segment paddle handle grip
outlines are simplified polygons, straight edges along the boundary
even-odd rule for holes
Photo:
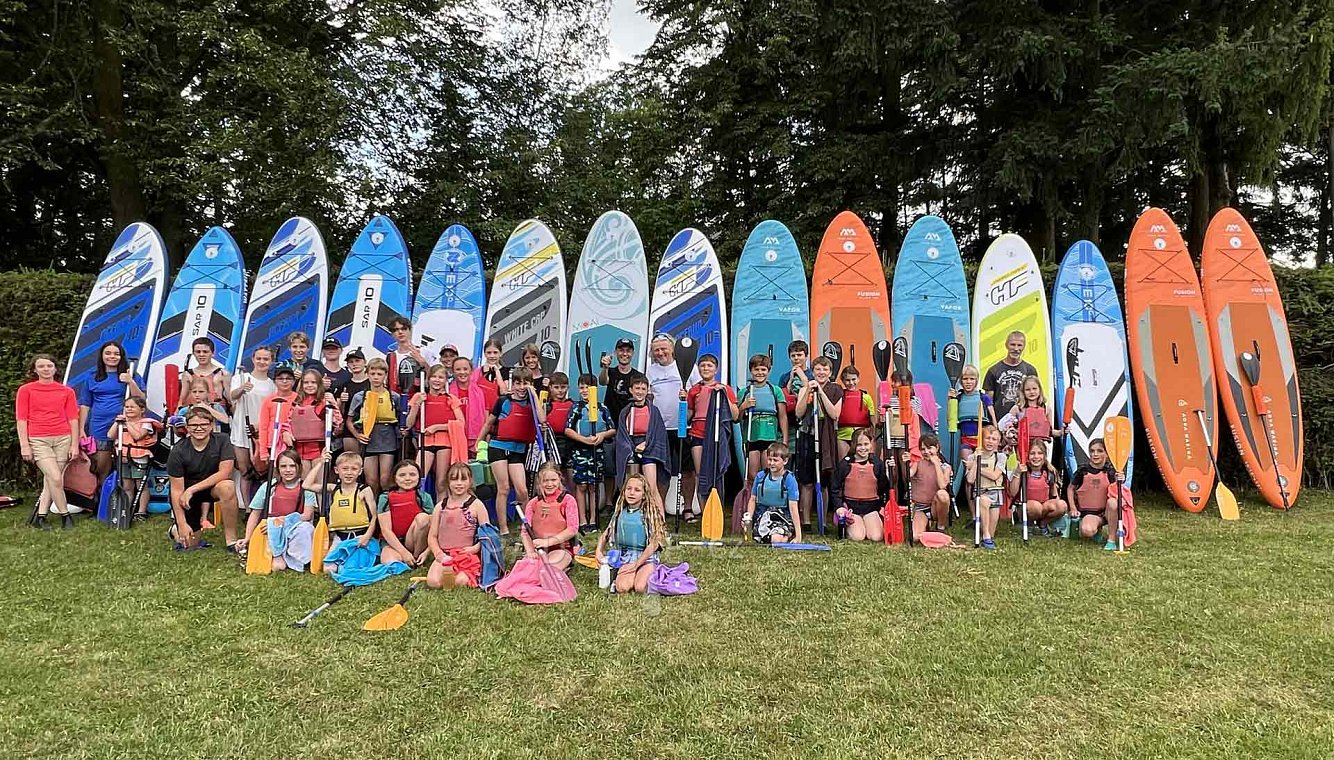
[[[680,440],[684,441],[686,434],[688,419],[687,400],[680,400],[678,407],[678,436]]]
[[[947,430],[951,433],[958,433],[958,423],[959,403],[957,398],[950,398],[947,403]]]
[[[1251,393],[1257,414],[1263,416],[1271,413],[1266,402],[1261,386],[1257,385],[1252,385],[1251,389]]]
[[[1064,399],[1064,403],[1062,415],[1062,427],[1068,426],[1072,422],[1074,414],[1075,392],[1074,387],[1066,388]]]
[[[899,420],[902,425],[910,425],[912,412],[911,407],[911,393],[912,389],[909,385],[905,384],[899,386],[897,390],[899,403]]]

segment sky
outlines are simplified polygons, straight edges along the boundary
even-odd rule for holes
[[[657,30],[657,24],[639,12],[636,0],[613,0],[609,16],[610,55],[608,63],[613,67],[632,60],[650,45]]]

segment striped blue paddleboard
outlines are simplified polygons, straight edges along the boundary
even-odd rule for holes
[[[413,313],[414,343],[436,353],[446,344],[454,345],[460,355],[478,361],[482,353],[486,290],[482,262],[477,243],[471,232],[464,225],[455,224],[446,229],[434,246],[417,290]]]
[[[246,273],[241,252],[229,232],[220,226],[207,231],[190,252],[168,292],[157,331],[147,382],[148,411],[158,414],[174,412],[166,409],[166,369],[171,365],[183,368],[192,351],[192,344],[196,338],[207,337],[215,344],[214,362],[231,372],[235,369],[245,310]]]
[[[103,263],[81,317],[65,375],[66,384],[77,389],[96,372],[99,349],[105,342],[116,341],[124,348],[126,358],[138,373],[142,373],[142,361],[151,355],[166,285],[166,253],[162,238],[152,226],[145,223],[133,223],[120,233]]]
[[[1053,360],[1055,375],[1053,404],[1057,414],[1061,413],[1066,387],[1075,388],[1073,420],[1066,430],[1065,455],[1068,471],[1087,463],[1089,441],[1102,436],[1104,423],[1111,417],[1124,416],[1133,420],[1125,318],[1107,265],[1096,244],[1081,239],[1068,250],[1056,275],[1052,299]],[[1133,474],[1133,450],[1127,461],[1126,481],[1129,485]]]
[[[621,211],[608,211],[595,222],[585,242],[574,278],[568,316],[567,349],[563,356],[561,369],[570,375],[571,386],[577,390],[578,374],[600,374],[600,359],[603,354],[613,355],[616,342],[623,338],[631,340],[636,348],[630,365],[643,372],[646,358],[649,318],[649,292],[646,257],[642,240],[632,220]]]
[[[302,331],[311,338],[311,356],[318,357],[326,320],[328,299],[328,269],[325,247],[319,231],[309,219],[294,217],[284,222],[269,245],[253,282],[242,334],[238,366],[247,362],[255,347],[264,346],[274,349],[276,362],[290,358],[286,340],[293,331]]]
[[[929,383],[935,396],[938,429],[945,461],[955,463],[958,453],[959,435],[949,435],[947,417],[949,382],[944,364],[944,347],[953,342],[965,347],[969,345],[970,318],[967,283],[958,245],[948,224],[938,217],[929,215],[918,218],[906,234],[895,265],[891,301],[891,318],[894,336],[907,339],[909,366],[915,383]]]
[[[354,242],[349,255],[342,264],[329,306],[327,337],[337,338],[346,351],[359,348],[366,356],[367,360],[384,357],[397,343],[389,331],[389,323],[397,317],[410,317],[411,287],[411,267],[405,241],[388,216],[376,215],[366,226]]]
[[[662,256],[654,288],[650,316],[650,334],[669,333],[678,341],[684,336],[690,336],[699,346],[698,355],[712,354],[720,358],[718,381],[726,383],[728,368],[728,336],[726,330],[726,305],[720,268],[713,246],[702,233],[694,229],[686,229],[677,233],[669,243]]]

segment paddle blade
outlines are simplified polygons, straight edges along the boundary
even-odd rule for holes
[[[821,350],[823,356],[830,360],[832,367],[831,375],[837,378],[841,370],[843,357],[843,349],[842,345],[834,341],[829,341],[824,344]]]
[[[168,364],[165,368],[164,390],[165,394],[165,415],[174,414],[179,407],[180,385],[180,376],[181,368],[174,364]]]
[[[1133,435],[1129,419],[1123,416],[1117,416],[1108,419],[1104,425],[1103,436],[1109,458],[1113,466],[1118,473],[1124,472],[1129,455]]]
[[[119,487],[118,478],[118,474],[114,469],[111,474],[105,479],[99,496],[97,514],[97,521],[105,523],[109,522],[110,504],[111,500],[114,494]]]
[[[951,389],[957,387],[960,378],[965,364],[966,351],[962,344],[953,342],[946,345],[943,350],[943,365]]]
[[[1216,490],[1216,497],[1218,504],[1221,518],[1227,521],[1236,521],[1240,519],[1239,506],[1236,496],[1229,488],[1220,481],[1217,485]]]
[[[1069,425],[1073,419],[1075,398],[1075,390],[1072,386],[1066,389],[1064,397],[1064,403],[1062,415],[1062,426],[1064,427]]]
[[[890,346],[888,341],[882,340],[875,343],[873,349],[873,361],[877,374],[880,378],[887,379],[889,375],[890,365]]]
[[[323,572],[324,557],[328,554],[330,541],[329,529],[326,519],[322,514],[315,527],[312,539],[312,552],[309,568],[311,574],[318,575]]]
[[[401,604],[397,604],[373,616],[364,623],[362,630],[369,631],[381,631],[396,630],[402,627],[409,620],[409,614],[406,608]]]
[[[1257,354],[1250,352],[1243,352],[1239,355],[1238,360],[1250,384],[1254,386],[1258,384],[1260,379],[1260,367],[1259,358]]]
[[[582,566],[595,570],[599,568],[599,563],[594,555],[582,554],[573,556],[574,562]]]
[[[567,574],[547,561],[545,551],[540,551],[542,566],[539,573],[539,584],[546,590],[556,594],[560,602],[566,602],[573,601],[577,596],[577,592],[571,580]]]
[[[676,341],[675,360],[679,376],[683,385],[687,385],[694,369],[699,347],[697,342],[689,336],[683,336]]]
[[[267,575],[272,573],[272,556],[267,537],[267,522],[261,520],[253,534],[247,548],[246,573],[250,575]]]
[[[892,346],[892,358],[893,370],[899,373],[901,381],[905,383],[909,383],[909,368],[908,345],[906,338],[901,336],[894,339]]]
[[[716,487],[711,490],[704,509],[701,525],[701,536],[707,540],[720,540],[723,534],[723,520],[721,498],[718,491]]]

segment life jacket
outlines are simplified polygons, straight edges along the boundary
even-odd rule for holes
[[[484,406],[486,410],[491,410],[499,399],[499,381],[503,379],[500,366],[488,368],[495,373],[495,380],[487,379],[487,373],[480,368],[476,370],[470,382],[475,383],[482,392],[485,402]]]
[[[642,408],[631,403],[623,413],[624,419],[624,426],[626,434],[632,436],[647,436],[651,417],[650,406],[646,403]]]
[[[615,528],[612,532],[613,542],[617,547],[623,550],[642,551],[646,548],[648,539],[648,528],[643,509],[636,510],[623,510],[618,515]]]
[[[748,441],[768,441],[777,440],[779,431],[777,409],[779,403],[787,403],[783,390],[774,384],[766,382],[767,394],[755,393],[756,385],[748,385],[742,390],[741,399],[752,397],[756,404],[743,415],[743,429]]]
[[[981,410],[982,400],[982,395],[980,391],[975,391],[971,393],[961,393],[958,397],[958,408],[957,417],[960,425],[970,421],[975,428]]]
[[[456,424],[457,420],[454,413],[456,399],[447,394],[435,395],[428,393],[424,398],[422,407],[420,411],[422,418],[419,423],[427,427],[442,424]],[[445,430],[427,434],[424,443],[429,446],[451,446],[449,432]]]
[[[1024,500],[1042,503],[1050,499],[1052,479],[1050,471],[1044,469],[1038,472],[1029,472],[1023,477],[1024,487]]]
[[[268,517],[284,517],[301,511],[304,503],[304,489],[299,485],[295,488],[290,488],[276,481],[269,497]]]
[[[307,442],[322,441],[324,436],[324,417],[326,404],[322,400],[312,404],[299,401],[293,405],[290,419],[291,429],[294,439],[299,442]]]
[[[574,401],[568,398],[564,400],[548,400],[546,412],[546,419],[553,433],[562,437],[566,429],[571,412],[574,406]]]
[[[538,508],[531,519],[532,527],[533,538],[546,538],[553,537],[566,530],[567,524],[564,513],[567,505],[567,499],[572,500],[568,492],[562,491],[557,494],[555,502],[545,500],[541,497],[535,497],[529,504],[535,503]],[[568,542],[559,546],[548,547],[548,550],[568,547]],[[543,510],[544,505],[547,509]]]
[[[158,431],[160,427],[160,423],[149,418],[144,418],[139,421],[142,431],[148,434],[136,442],[130,432],[128,425],[124,425],[121,429],[120,440],[125,456],[131,459],[140,459],[150,456],[158,440]]]
[[[437,539],[443,549],[454,549],[472,546],[476,541],[478,522],[470,510],[477,498],[470,496],[460,507],[451,507],[446,500],[439,506],[441,516]]]
[[[843,484],[843,495],[845,499],[856,501],[878,501],[879,491],[874,469],[874,462],[870,460],[864,463],[860,463],[848,458],[849,470]]]
[[[605,408],[601,403],[595,408],[589,406],[587,401],[581,401],[578,407],[571,412],[571,415],[578,414],[577,430],[581,435],[592,436],[608,429],[603,420],[603,412]]]
[[[707,428],[708,408],[713,394],[723,387],[719,382],[712,385],[706,385],[702,381],[695,386],[700,389],[693,402],[693,407],[690,411],[690,423],[692,427],[698,422]]]
[[[359,498],[360,487],[354,484],[352,494],[346,494],[338,487],[332,493],[330,499],[328,520],[330,529],[340,531],[363,530],[370,525],[371,515]]]
[[[910,499],[917,504],[930,504],[944,484],[940,483],[936,467],[924,461],[919,461],[915,476],[912,481],[910,491]]]
[[[531,407],[528,402],[519,402],[511,398],[503,400],[502,412],[497,424],[494,438],[504,441],[526,444],[533,443],[536,437],[536,430]]]
[[[762,510],[788,508],[787,480],[787,471],[776,481],[769,476],[769,472],[765,470],[757,474],[752,486],[752,493],[756,495],[757,507]]]
[[[395,535],[401,539],[405,538],[408,530],[416,516],[424,513],[421,503],[419,490],[415,489],[411,491],[395,490],[386,493],[391,521],[391,529]]]
[[[988,455],[984,452],[978,463],[979,470],[977,476],[982,490],[993,490],[1002,488],[1004,484],[1004,478],[1003,474],[999,479],[993,480],[985,476],[980,471],[984,467],[1003,471],[1006,459],[1005,455],[998,452]]]
[[[871,418],[865,404],[868,394],[862,389],[843,389],[842,404],[837,424],[842,428],[848,427],[859,428],[869,427],[871,423]]]
[[[368,390],[364,392],[360,418],[362,435],[369,437],[376,424],[397,424],[398,416],[393,404],[391,390]]]
[[[1112,480],[1110,468],[1096,469],[1087,466],[1081,470],[1083,474],[1080,486],[1075,493],[1078,508],[1089,511],[1102,511],[1107,507],[1108,495]]]
[[[420,373],[427,368],[421,366],[411,355],[399,355],[396,350],[389,352],[385,358],[389,370],[387,385],[389,389],[401,394],[408,395],[417,392],[420,388]]]
[[[1023,418],[1026,422],[1028,435],[1030,440],[1039,439],[1050,440],[1052,436],[1052,426],[1045,407],[1026,407],[1021,410]]]
[[[218,375],[224,371],[221,367],[216,367],[207,375],[200,376],[196,373],[196,369],[187,369],[184,373],[189,379],[186,384],[187,388],[196,379],[200,379],[204,381],[207,387],[207,398],[210,403],[228,403],[220,386]]]

